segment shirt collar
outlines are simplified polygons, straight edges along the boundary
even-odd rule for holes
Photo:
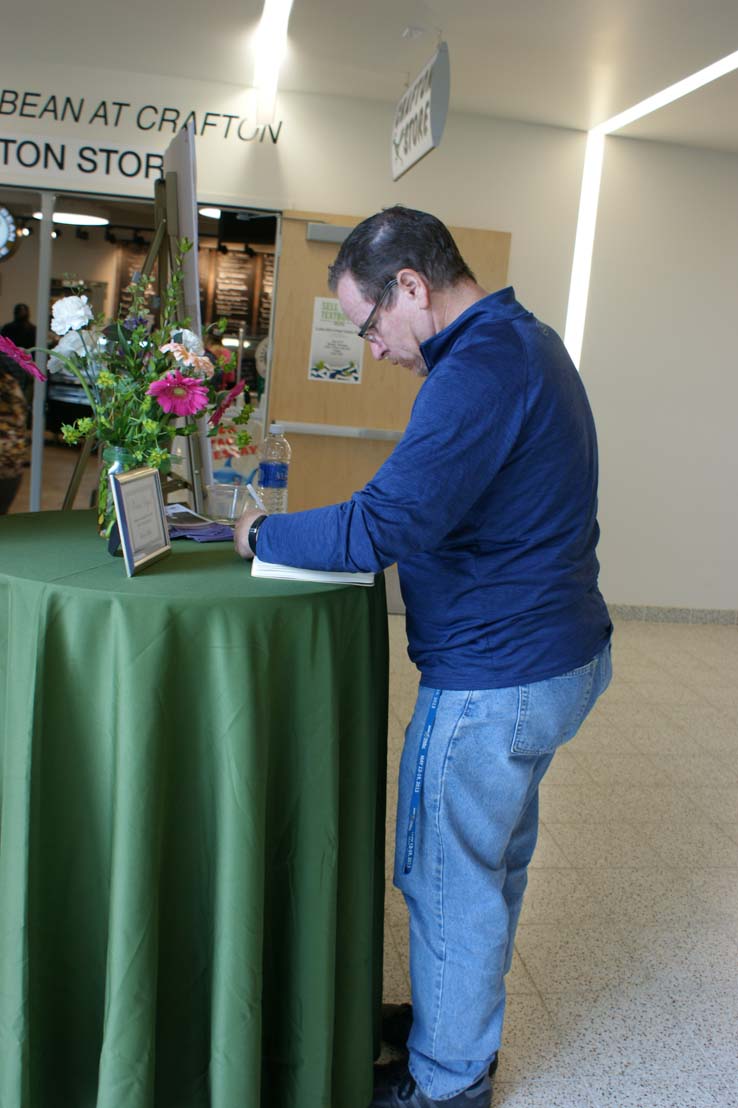
[[[449,353],[471,325],[481,317],[488,322],[495,322],[512,319],[529,313],[516,300],[513,287],[509,286],[484,297],[469,307],[444,328],[420,345],[420,350],[430,373],[438,362]]]

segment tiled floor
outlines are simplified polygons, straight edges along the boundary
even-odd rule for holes
[[[60,510],[71,478],[79,451],[63,444],[55,444],[48,438],[44,448],[44,456],[42,473],[41,506],[42,510]],[[87,509],[91,502],[90,498],[97,486],[98,465],[96,455],[88,461],[75,501],[75,509]],[[30,486],[30,467],[23,470],[21,485],[10,509],[11,513],[27,512],[29,508]]]
[[[508,1014],[493,1100],[494,1108],[730,1108],[738,1107],[738,627],[627,622],[617,623],[613,647],[614,681],[578,736],[557,755],[542,788],[542,828],[517,937],[515,962],[508,978]],[[417,678],[406,656],[403,618],[391,615],[390,760],[388,810],[395,808],[394,784],[405,725],[411,713]],[[385,999],[409,1000],[406,911],[400,894],[387,882]],[[392,834],[387,842],[387,873],[391,874]]]

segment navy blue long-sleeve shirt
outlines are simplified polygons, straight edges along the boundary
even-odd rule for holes
[[[597,451],[594,424],[582,382],[559,336],[523,308],[509,288],[484,297],[420,347],[430,373],[421,386],[402,439],[371,481],[347,502],[306,512],[268,517],[258,533],[260,559],[312,568],[377,571],[397,561],[406,611],[410,656],[421,671],[421,684],[448,689],[485,689],[524,684],[561,674],[588,662],[609,640],[612,625],[597,586]]]

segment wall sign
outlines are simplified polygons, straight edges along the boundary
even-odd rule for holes
[[[4,70],[3,79],[7,87],[0,87],[0,172],[7,183],[45,187],[79,187],[131,195],[150,195],[151,182],[162,174],[164,151],[175,135],[186,129],[195,135],[203,162],[222,164],[228,160],[236,173],[253,150],[265,151],[279,143],[283,123],[257,127],[253,109],[253,90],[242,89],[237,92],[201,83],[156,81],[161,99],[140,97],[140,82],[129,74],[116,74],[116,90],[111,89],[110,74],[79,71],[57,80],[51,66],[44,81],[29,89]]]
[[[391,142],[391,159],[392,177],[395,181],[431,150],[439,145],[443,132],[448,111],[450,87],[450,67],[448,47],[446,43],[441,43],[436,53],[405,92],[396,107]]]
[[[314,310],[308,379],[312,381],[324,381],[336,383],[360,383],[364,343],[357,333],[355,327],[343,312],[337,299],[316,296],[314,303]]]

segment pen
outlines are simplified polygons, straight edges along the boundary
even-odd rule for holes
[[[258,494],[255,490],[251,483],[247,483],[246,487],[256,504],[258,508],[266,513],[266,508],[262,500]]]

